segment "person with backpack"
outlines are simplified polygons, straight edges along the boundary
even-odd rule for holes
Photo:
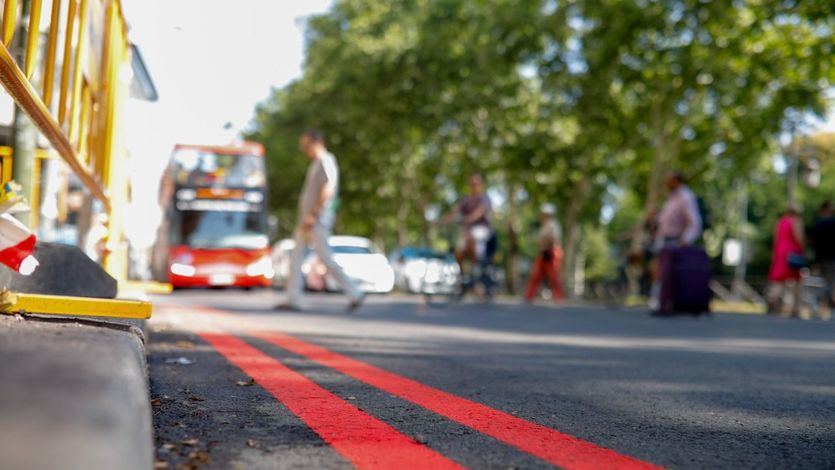
[[[657,314],[670,314],[683,309],[690,313],[697,313],[701,310],[706,310],[709,302],[709,262],[703,249],[692,247],[701,237],[703,227],[699,207],[698,199],[688,186],[682,174],[673,171],[667,176],[665,183],[668,193],[667,199],[658,216],[658,227],[654,247],[658,255],[658,275],[653,290],[653,301],[651,306]],[[694,279],[685,279],[689,275],[695,275]]]

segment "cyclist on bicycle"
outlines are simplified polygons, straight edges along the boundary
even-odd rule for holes
[[[492,207],[489,198],[486,194],[484,180],[480,174],[472,174],[469,179],[469,193],[456,204],[456,209],[448,214],[442,219],[442,223],[450,223],[455,220],[462,226],[455,255],[463,273],[466,272],[464,265],[468,262],[477,267],[480,272],[480,281],[484,286],[487,296],[491,295],[492,285],[492,279],[489,272],[493,254],[491,245],[495,245],[494,234],[491,225]]]

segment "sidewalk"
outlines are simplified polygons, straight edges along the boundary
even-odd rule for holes
[[[152,429],[144,339],[141,322],[104,322],[57,318],[50,319],[0,315],[0,443],[0,467],[7,470],[38,469],[148,469],[153,467]]]

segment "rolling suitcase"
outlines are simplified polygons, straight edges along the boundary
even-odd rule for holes
[[[672,289],[672,307],[674,313],[709,314],[712,295],[709,284],[711,267],[709,258],[703,248],[690,246],[673,248],[671,255],[672,267],[671,273]]]

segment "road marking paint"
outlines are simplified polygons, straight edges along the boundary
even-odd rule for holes
[[[387,424],[358,409],[315,383],[235,336],[216,333],[197,333],[230,362],[238,367],[272,395],[358,469],[395,469],[399,468],[442,469],[461,469],[460,465],[403,434]]]
[[[502,442],[567,470],[580,469],[657,469],[661,467],[622,454],[515,416],[434,388],[329,350],[280,332],[251,332],[252,336],[257,337],[298,355],[337,371],[492,437]]]

